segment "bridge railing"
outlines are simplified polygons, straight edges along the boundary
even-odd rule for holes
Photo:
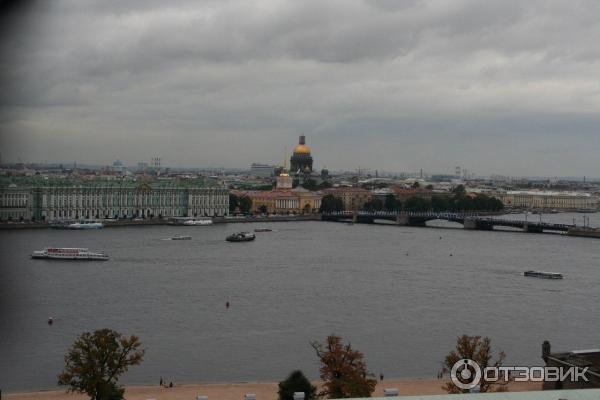
[[[497,218],[490,216],[483,216],[475,212],[426,212],[404,211],[367,211],[361,210],[356,212],[357,216],[370,217],[390,217],[405,216],[417,218],[438,219],[461,221],[468,219],[487,224],[520,227],[527,225],[550,229],[558,229],[565,230],[575,226],[570,224],[543,222],[527,221],[501,218]],[[327,212],[322,214],[328,216],[337,216],[352,217],[355,211],[338,211],[336,212]]]

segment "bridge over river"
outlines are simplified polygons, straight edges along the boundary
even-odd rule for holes
[[[322,221],[328,221],[362,223],[374,224],[378,220],[386,220],[395,222],[395,224],[403,226],[426,226],[426,221],[439,220],[444,220],[459,223],[463,225],[465,229],[486,230],[492,230],[496,227],[509,227],[523,230],[525,232],[537,233],[552,232],[568,232],[577,226],[573,225],[542,222],[527,221],[498,218],[482,215],[475,213],[431,212],[393,212],[379,211],[375,212],[359,211],[343,211],[335,212],[323,213],[321,217]]]

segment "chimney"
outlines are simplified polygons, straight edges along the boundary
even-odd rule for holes
[[[300,135],[299,138],[299,144],[301,145],[305,145],[305,137],[304,135]]]
[[[551,346],[549,342],[547,340],[543,342],[542,347],[542,356],[543,360],[547,363],[548,357],[550,354],[551,350]]]

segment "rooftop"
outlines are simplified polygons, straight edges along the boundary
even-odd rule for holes
[[[99,177],[69,177],[63,178],[38,175],[31,177],[0,177],[0,188],[59,187],[70,187],[93,188],[97,187],[108,188],[135,188],[144,185],[152,189],[217,187],[216,183],[201,177],[188,179],[168,178],[151,179],[133,178],[122,178],[110,179]]]

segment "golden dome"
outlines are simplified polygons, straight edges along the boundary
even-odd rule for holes
[[[311,151],[309,146],[308,146],[304,144],[299,144],[295,146],[293,152],[295,154],[310,154]]]

